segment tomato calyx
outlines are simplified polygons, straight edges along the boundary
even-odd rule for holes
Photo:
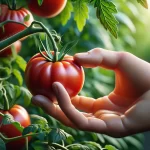
[[[5,2],[11,11],[12,10],[16,10],[17,9],[16,6],[17,8],[16,0],[12,0],[12,4],[8,1],[10,0],[6,0],[6,2]]]
[[[52,35],[49,31],[45,36],[45,45],[46,45],[45,47],[40,37],[39,35],[39,37],[40,45],[38,47],[40,54],[47,60],[51,62],[55,62],[63,60],[64,56],[76,45],[78,41],[73,41],[69,42],[62,47],[58,52],[58,49],[56,43],[55,39],[56,41],[56,39],[60,41],[59,42],[61,41],[60,37],[56,34],[56,31],[55,34]],[[40,46],[41,44],[42,48],[45,52],[44,54],[41,50]],[[53,55],[51,51],[51,50],[53,50]],[[49,36],[49,40],[48,38]],[[46,56],[45,54],[46,52]]]

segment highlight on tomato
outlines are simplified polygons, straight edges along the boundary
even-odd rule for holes
[[[22,8],[16,9],[14,8],[12,9],[8,6],[4,4],[0,4],[0,8],[1,12],[0,17],[0,23],[5,22],[3,21],[11,20],[17,22],[19,22],[17,23],[8,23],[3,26],[3,28],[0,28],[0,40],[6,39],[7,38],[25,29],[26,27],[24,25],[18,24],[19,23],[22,23],[26,25],[27,26],[29,26],[32,22],[34,20],[32,15],[26,8]]]
[[[1,113],[6,114],[11,114],[16,122],[18,122],[22,125],[20,126],[26,127],[30,125],[31,123],[29,115],[25,108],[21,107],[23,106],[18,105],[14,105],[13,107],[8,110],[0,110]],[[0,126],[0,132],[5,136],[9,138],[14,138],[12,137],[20,136],[22,135],[21,131],[19,131],[16,127],[11,124],[6,124],[8,125],[4,125]],[[25,138],[23,138],[15,141],[11,141],[7,143],[6,144],[6,149],[9,150],[21,150],[25,145]],[[2,116],[0,116],[0,125],[2,121]],[[30,140],[30,136],[28,139]]]
[[[12,49],[13,49],[17,52],[15,53],[19,53],[21,49],[21,45],[22,45],[20,41],[17,41],[15,42],[10,46],[2,51],[0,51],[0,57],[7,57],[12,55]]]
[[[43,51],[40,50],[40,46],[39,49],[40,53],[39,53],[34,56],[28,61],[27,66],[25,72],[25,80],[27,87],[32,94],[35,95],[43,95],[47,97],[52,101],[56,103],[56,98],[53,93],[52,86],[53,82],[59,82],[64,86],[68,93],[70,97],[71,98],[75,96],[79,93],[83,86],[84,82],[84,71],[82,67],[75,62],[73,56],[71,56],[67,55],[67,52],[76,44],[75,42],[71,42],[67,44],[58,51],[58,49],[54,40],[52,36],[50,34],[49,36],[51,39],[51,43],[50,45],[48,41],[46,37],[46,48],[43,44],[41,40],[40,40],[42,47]],[[51,44],[52,48],[50,48]]]
[[[50,18],[54,17],[61,13],[64,8],[65,8],[67,1],[68,0],[43,0],[42,4],[40,5],[38,2],[38,0],[28,0],[28,6],[30,11],[34,14],[41,17]]]

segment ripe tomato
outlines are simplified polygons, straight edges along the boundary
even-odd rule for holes
[[[29,114],[27,112],[22,106],[18,105],[14,105],[11,109],[7,111],[1,110],[0,111],[1,113],[6,114],[11,114],[14,118],[15,121],[20,122],[20,124],[24,127],[26,127],[30,125],[31,124]],[[0,126],[0,131],[1,133],[9,138],[19,136],[23,134],[17,129],[16,128],[16,127],[11,124],[7,124],[9,125],[4,125]],[[25,139],[23,138],[24,139],[20,139],[16,141],[12,141],[7,143],[6,146],[7,150],[18,150],[22,149],[25,145]],[[0,118],[0,124],[2,120],[2,119],[1,115]]]
[[[52,88],[52,83],[55,82],[60,82],[66,89],[71,98],[72,97],[76,96],[79,93],[83,86],[84,80],[84,72],[82,67],[75,63],[72,56],[66,55],[62,61],[54,62],[47,61],[42,55],[38,53],[30,59],[28,63],[25,71],[25,78],[26,84],[28,88],[33,95],[44,95],[54,102],[56,102],[56,99],[53,93]]]
[[[0,57],[6,57],[12,55],[12,47],[13,45],[16,51],[17,54],[21,49],[21,42],[19,41],[17,41],[10,46],[2,51],[0,51]]]
[[[21,8],[17,10],[13,10],[9,9],[7,5],[0,5],[1,14],[0,15],[0,23],[1,23],[8,20],[12,20],[18,22],[23,23],[28,26],[29,26],[33,20],[33,16],[32,15],[27,9],[23,8]],[[0,40],[6,39],[7,38],[25,29],[25,27],[23,25],[15,23],[6,23],[8,24],[4,25],[4,31],[1,27],[0,30]],[[25,21],[25,17],[27,17],[30,16],[28,20],[29,21]]]
[[[41,6],[38,5],[38,1],[36,0],[28,0],[28,6],[31,12],[41,17],[50,18],[54,17],[60,13],[61,13],[61,12],[64,8],[66,6],[67,0],[43,0],[43,2]]]

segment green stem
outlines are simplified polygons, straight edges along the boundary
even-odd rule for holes
[[[33,21],[31,25],[29,27],[22,31],[16,34],[15,34],[8,38],[4,40],[0,41],[0,51],[1,51],[6,48],[8,47],[13,43],[20,39],[29,35],[30,35],[41,32],[45,32],[46,31],[38,27],[33,27],[33,24],[36,22]],[[7,21],[4,23],[12,22],[14,21]]]
[[[12,5],[12,10],[16,10],[16,0],[13,0]]]
[[[6,142],[14,141],[17,140],[28,137],[29,136],[34,136],[40,134],[38,133],[33,133],[20,136],[9,138],[8,138],[2,135],[4,134],[0,133],[0,138],[1,138]]]
[[[69,150],[67,148],[62,146],[62,145],[56,143],[52,143],[51,146],[52,146],[59,149],[64,150]]]
[[[2,88],[4,100],[4,110],[9,110],[9,102],[7,97],[5,88]]]
[[[26,150],[28,150],[28,137],[25,138],[26,142]]]

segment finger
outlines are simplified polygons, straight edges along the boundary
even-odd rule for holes
[[[123,107],[121,107],[119,106],[114,104],[110,99],[108,96],[106,96],[96,99],[96,100],[92,98],[81,96],[77,96],[73,98],[72,97],[71,101],[74,106],[79,110],[89,113],[94,113],[101,109],[102,110],[107,110],[118,111],[123,112],[127,109]]]
[[[90,52],[82,53],[77,53],[74,57],[75,61],[79,64],[87,68],[90,68],[100,66],[110,69],[115,69],[118,64],[120,57],[120,56],[118,52],[106,50],[98,48],[95,48],[95,49],[88,51]]]
[[[53,103],[46,97],[42,95],[35,95],[37,96],[33,96],[32,99],[32,103],[36,105],[37,106],[38,106],[43,109],[46,113],[58,120],[64,124],[64,125],[72,127],[76,127],[74,125],[66,116],[62,111],[58,105],[56,105]]]

